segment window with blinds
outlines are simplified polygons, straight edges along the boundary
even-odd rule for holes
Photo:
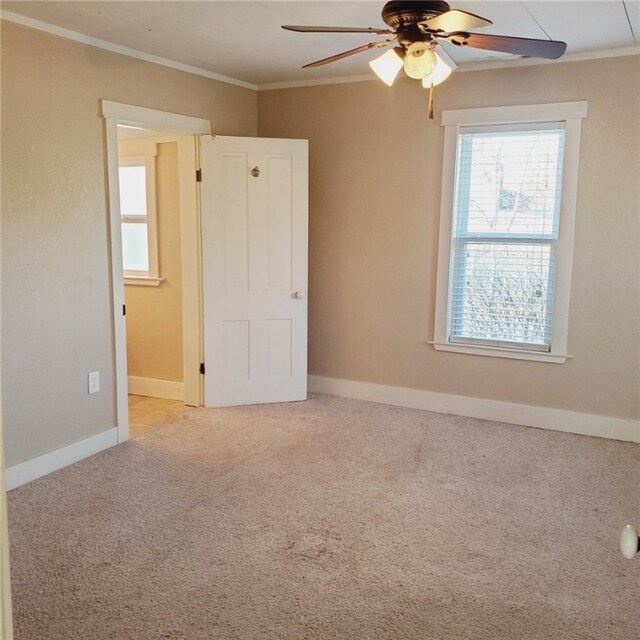
[[[483,127],[460,127],[457,140],[449,280],[448,342],[540,351],[550,351],[553,312],[556,259],[561,199],[565,134],[564,122]]]
[[[445,110],[441,113],[444,132],[442,185],[433,348],[439,351],[561,364],[571,357],[568,351],[569,321],[582,122],[588,113],[588,102],[582,101]]]

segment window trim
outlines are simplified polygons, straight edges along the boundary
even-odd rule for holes
[[[158,240],[157,223],[156,188],[156,163],[157,147],[153,144],[154,153],[145,153],[144,155],[118,156],[118,166],[145,166],[147,213],[143,220],[147,224],[149,271],[123,269],[125,284],[158,286],[163,280],[159,275]],[[143,223],[142,216],[128,216],[121,211],[120,222]]]
[[[437,274],[434,340],[430,342],[436,350],[441,351],[556,363],[564,363],[570,356],[567,352],[569,307],[574,244],[581,131],[582,119],[587,116],[588,102],[571,102],[455,110],[443,111],[441,124],[445,127],[444,137],[441,206]],[[452,253],[451,249],[456,162],[458,135],[461,128],[491,125],[520,125],[538,123],[563,123],[565,130],[565,141],[559,229],[556,243],[557,257],[551,339],[551,350],[547,352],[533,349],[452,342],[449,338],[449,288]]]

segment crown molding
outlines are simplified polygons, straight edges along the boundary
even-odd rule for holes
[[[640,45],[634,45],[628,47],[566,54],[562,58],[554,60],[527,58],[515,58],[503,60],[494,60],[463,63],[458,66],[455,72],[466,72],[517,67],[576,62],[616,57],[640,55]],[[289,81],[260,84],[256,87],[259,91],[294,88],[368,81],[376,81],[375,74],[307,80]]]
[[[18,24],[64,38],[137,59],[252,90],[260,91],[373,81],[377,80],[373,74],[315,79],[286,81],[260,84],[254,84],[219,74],[200,68],[157,56],[119,45],[11,12],[0,9],[0,18]],[[551,60],[528,58],[517,58],[464,63],[458,66],[455,72],[465,72],[527,66],[531,66],[575,62],[608,58],[640,55],[640,45],[567,54],[556,60]]]
[[[286,81],[261,84],[257,86],[257,91],[265,91],[277,89],[281,89],[307,87],[324,85],[339,84],[345,84],[358,82],[373,81],[377,79],[373,74],[350,76],[315,79]]]
[[[113,43],[54,25],[4,10],[0,10],[0,18],[24,26],[60,37],[126,56],[147,62],[153,63],[195,75],[252,90],[257,90],[257,85],[172,60],[164,58]]]
[[[474,62],[461,64],[456,71],[471,71],[526,66],[532,66],[576,62],[626,56],[640,55],[640,45],[632,45],[632,46],[610,49],[579,52],[566,54],[558,59],[552,60],[536,58],[518,58],[502,60],[493,60],[481,62]]]

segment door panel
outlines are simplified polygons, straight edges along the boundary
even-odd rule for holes
[[[205,406],[220,406],[301,400],[306,398],[307,364],[307,276],[308,212],[307,141],[204,136],[202,140],[202,230],[205,363]]]
[[[236,378],[249,379],[249,321],[222,321],[221,326],[223,337],[224,359],[224,367],[223,374],[225,378]]]
[[[249,237],[248,195],[247,184],[243,174],[243,170],[247,163],[247,154],[230,154],[223,157],[222,168],[223,175],[220,183],[222,190],[220,196],[222,236],[223,286],[228,289],[247,289],[249,280],[248,263]]]
[[[291,162],[291,156],[277,157],[272,156],[267,158],[269,177],[266,202],[267,210],[267,257],[268,289],[292,289],[292,258],[293,206],[291,188],[292,169]]]
[[[267,333],[267,370],[270,376],[291,376],[292,372],[292,320],[287,318],[282,319],[272,319],[266,321]]]

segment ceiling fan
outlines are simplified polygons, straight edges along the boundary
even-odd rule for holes
[[[566,49],[566,43],[559,41],[473,33],[468,30],[485,27],[493,23],[489,20],[468,12],[450,9],[449,3],[439,0],[393,0],[386,3],[382,10],[382,18],[389,28],[371,28],[289,25],[281,26],[286,30],[308,33],[369,33],[394,37],[372,42],[305,65],[302,68],[321,66],[371,49],[397,45],[369,63],[375,74],[390,87],[402,68],[409,77],[421,80],[424,87],[431,89],[429,104],[429,117],[433,118],[433,87],[445,80],[457,66],[438,43],[443,41],[462,47],[469,47],[530,57],[556,59],[562,56]]]

